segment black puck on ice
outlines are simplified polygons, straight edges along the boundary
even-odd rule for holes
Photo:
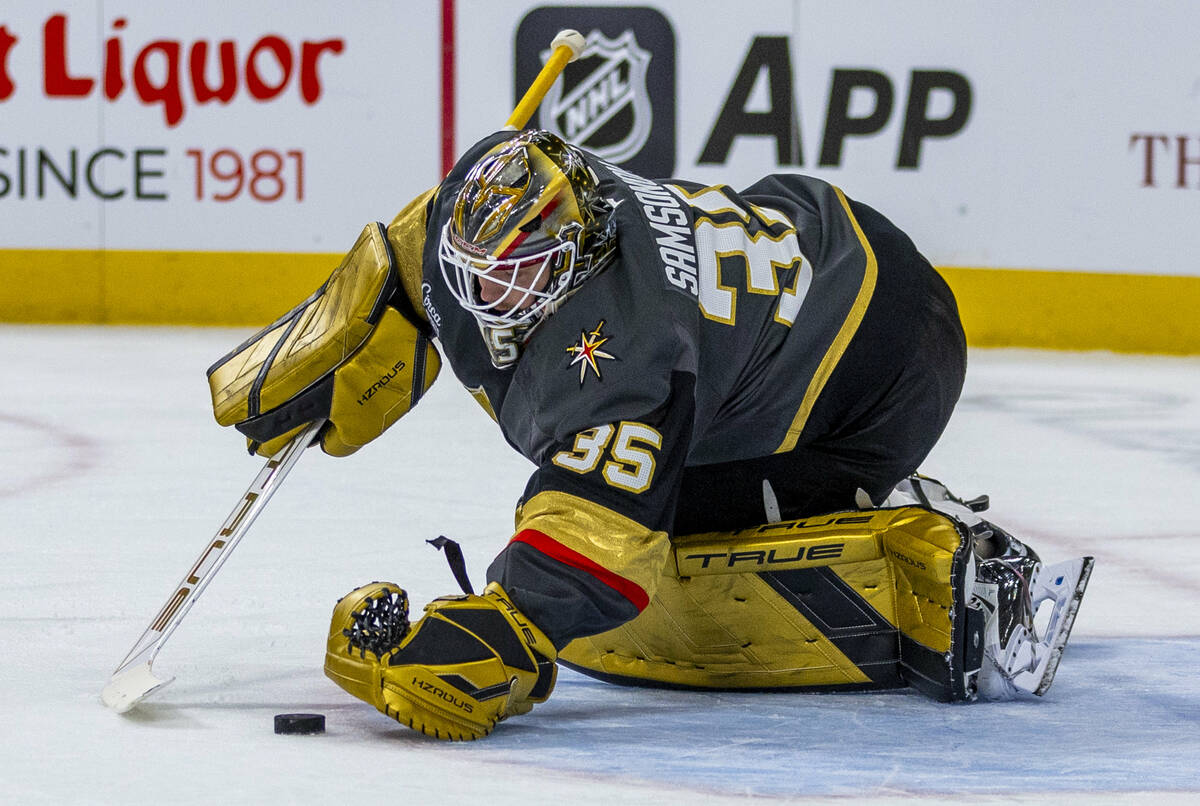
[[[292,713],[275,715],[274,720],[274,730],[275,734],[298,735],[307,735],[325,733],[325,715],[317,714]]]

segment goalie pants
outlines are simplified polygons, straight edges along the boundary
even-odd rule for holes
[[[856,507],[855,494],[860,487],[878,504],[900,480],[915,472],[943,432],[960,394],[966,370],[966,344],[955,300],[947,285],[904,233],[869,206],[851,201],[852,210],[874,250],[879,266],[877,285],[863,320],[817,401],[796,447],[789,452],[748,460],[691,467],[684,472],[673,532],[679,535],[752,526],[769,519],[764,507],[763,480],[768,481],[777,501],[780,517],[789,519]]]

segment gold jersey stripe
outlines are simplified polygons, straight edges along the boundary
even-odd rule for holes
[[[847,200],[840,188],[833,187],[864,251],[866,262],[862,283],[850,311],[822,360],[807,389],[801,404],[782,442],[774,453],[788,452],[795,447],[811,413],[816,401],[863,319],[875,288],[878,268],[876,258],[872,248],[851,210]]]

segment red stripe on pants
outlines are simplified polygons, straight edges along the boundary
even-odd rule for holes
[[[649,596],[642,587],[598,564],[582,554],[566,546],[542,532],[530,529],[526,529],[514,536],[510,542],[521,542],[566,565],[584,571],[602,583],[615,590],[627,599],[641,612],[649,604]]]

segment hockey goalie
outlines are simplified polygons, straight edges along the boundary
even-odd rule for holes
[[[943,702],[1042,695],[1053,680],[1091,571],[1091,557],[1045,566],[1032,548],[982,516],[987,499],[962,500],[916,471],[947,425],[965,379],[966,349],[955,300],[939,275],[889,219],[825,182],[799,175],[771,175],[742,190],[635,176],[541,130],[499,131],[471,147],[440,185],[407,205],[389,225],[371,224],[319,292],[214,365],[209,374],[216,418],[246,434],[253,450],[268,455],[311,422],[325,421],[318,443],[330,455],[345,456],[375,438],[416,404],[446,362],[496,423],[504,439],[537,466],[516,506],[514,529],[488,569],[486,590],[436,599],[413,621],[401,585],[377,582],[351,591],[334,607],[323,668],[335,684],[403,724],[440,739],[475,739],[552,695],[558,663],[616,684],[685,688],[823,691],[909,687]]]

